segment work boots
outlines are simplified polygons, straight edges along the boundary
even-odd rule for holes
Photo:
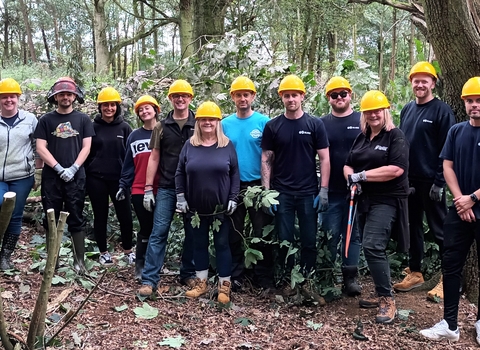
[[[84,274],[86,271],[84,259],[85,249],[85,231],[80,231],[78,232],[71,232],[72,247],[73,253],[73,266],[75,271],[79,274]]]
[[[343,266],[342,268],[343,280],[343,287],[342,289],[345,294],[352,297],[357,296],[361,294],[361,288],[359,284],[357,283],[356,279],[358,274],[358,270],[357,266]]]
[[[427,293],[427,299],[434,301],[437,301],[444,298],[443,287],[443,276],[441,276],[439,281],[435,287]]]
[[[140,283],[142,279],[142,272],[144,267],[145,261],[145,256],[148,244],[148,237],[144,237],[139,235],[138,237],[137,235],[136,253],[135,272],[135,277],[136,281]]]
[[[206,293],[207,293],[208,289],[207,283],[207,279],[202,279],[196,278],[195,281],[195,286],[190,290],[185,293],[186,296],[190,298],[197,298]]]
[[[224,280],[222,284],[219,281],[218,288],[218,297],[217,299],[219,303],[226,304],[231,301],[230,300],[231,282]]]
[[[379,299],[379,309],[378,313],[376,317],[376,323],[389,324],[393,322],[394,322],[395,316],[397,315],[397,311],[394,298],[392,297],[384,296],[380,296]]]
[[[0,253],[0,270],[3,271],[12,269],[15,267],[11,261],[11,256],[16,246],[17,242],[20,236],[6,232],[3,238],[3,242]]]
[[[404,271],[405,277],[402,282],[394,284],[393,287],[396,291],[406,292],[418,287],[419,287],[424,284],[424,279],[422,273],[416,271],[412,272],[408,266]]]

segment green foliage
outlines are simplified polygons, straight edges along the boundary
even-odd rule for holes
[[[255,323],[249,318],[245,317],[241,317],[234,320],[234,322],[235,324],[239,324],[243,326],[247,326]]]
[[[158,345],[163,346],[167,346],[173,348],[179,348],[183,345],[185,344],[186,340],[181,336],[178,336],[174,337],[169,337],[165,338],[160,342],[157,343]]]
[[[313,321],[309,320],[306,325],[309,328],[314,329],[312,330],[316,331],[322,327],[323,327],[323,323],[314,323]]]
[[[135,315],[137,318],[146,319],[152,319],[157,317],[159,312],[157,308],[152,307],[147,303],[143,303],[142,307],[136,307],[134,310]]]

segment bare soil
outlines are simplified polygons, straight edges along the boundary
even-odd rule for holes
[[[167,349],[172,347],[157,344],[179,336],[184,342],[179,349],[398,349],[478,349],[474,326],[477,311],[477,307],[462,298],[459,313],[460,341],[456,343],[428,341],[417,332],[443,319],[443,304],[426,301],[426,291],[414,291],[395,295],[398,310],[413,310],[405,321],[397,319],[393,325],[379,325],[374,322],[377,309],[359,309],[358,298],[343,297],[322,307],[296,305],[288,301],[284,302],[274,295],[264,299],[257,290],[248,288],[242,293],[233,293],[231,307],[221,307],[213,300],[206,298],[191,301],[183,296],[186,288],[178,284],[174,276],[163,276],[160,286],[160,293],[156,300],[145,300],[149,305],[159,310],[158,317],[149,320],[137,318],[133,310],[144,305],[135,295],[139,286],[133,278],[134,267],[127,267],[110,270],[83,308],[59,335],[60,348],[107,349]],[[17,275],[0,275],[4,308],[10,333],[15,333],[17,338],[26,339],[29,321],[42,276],[29,270],[31,259],[29,250],[18,249],[15,254],[16,265],[21,273]],[[89,293],[77,283],[69,285],[53,286],[50,300],[54,300],[66,288],[70,287],[74,290],[63,303],[66,309],[76,310]],[[360,319],[369,341],[360,341],[353,338],[352,334]],[[61,321],[47,325],[47,334],[53,334],[65,323]],[[371,280],[367,277],[361,280],[365,294],[373,289]],[[28,244],[32,232],[25,232],[21,238],[21,244]],[[64,316],[65,312],[59,306],[48,315]],[[128,306],[126,310],[117,313],[113,307]],[[26,284],[31,288],[25,292]]]

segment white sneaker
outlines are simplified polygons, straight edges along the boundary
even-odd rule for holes
[[[105,266],[111,266],[113,265],[113,261],[111,256],[109,252],[107,252],[105,253],[100,255],[99,262],[101,264]]]
[[[447,322],[443,318],[443,320],[433,326],[433,327],[419,331],[421,335],[432,340],[438,340],[447,339],[454,342],[459,340],[460,333],[458,328],[454,331],[450,330]],[[480,323],[477,329],[477,335],[480,328]],[[478,334],[477,337],[478,340]],[[477,323],[476,326],[477,328]]]
[[[480,345],[480,320],[476,321],[475,325],[476,333],[476,340],[479,345]]]
[[[124,255],[124,259],[127,263],[127,264],[131,265],[135,263],[136,261],[136,256],[134,252],[133,251]]]

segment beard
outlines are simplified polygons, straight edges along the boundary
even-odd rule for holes
[[[332,110],[336,113],[338,114],[342,114],[346,112],[350,107],[350,105],[348,104],[346,104],[342,107],[340,107],[336,105],[331,105]]]

